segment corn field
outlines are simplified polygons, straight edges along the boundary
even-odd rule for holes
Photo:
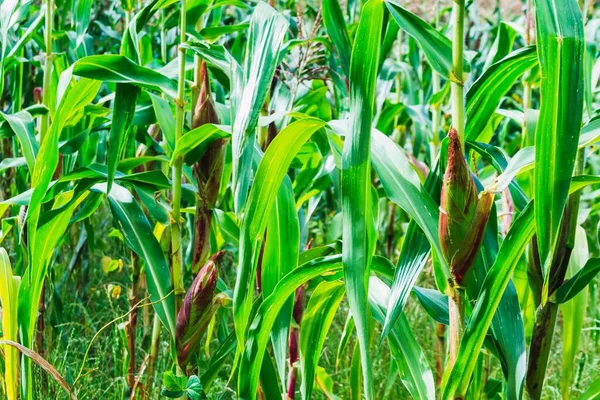
[[[395,0],[0,0],[0,399],[357,399],[600,399],[600,142],[600,3],[594,0],[434,0],[423,2]]]

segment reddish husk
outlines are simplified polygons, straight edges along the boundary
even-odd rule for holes
[[[220,264],[224,252],[222,251],[213,255],[196,276],[184,299],[183,304],[177,316],[176,327],[176,343],[179,365],[182,367],[188,364],[192,358],[193,354],[197,352],[200,346],[200,339],[207,327],[214,313],[220,304],[219,299],[215,298],[214,294],[218,277],[218,273],[217,268]]]
[[[449,264],[451,274],[455,284],[461,287],[475,259],[483,238],[490,211],[494,198],[494,194],[484,191],[478,197],[475,184],[463,154],[461,145],[456,130],[452,128],[449,133],[448,159],[442,187],[439,222],[439,238],[443,254]]]
[[[194,231],[193,258],[192,271],[196,272],[205,262],[210,252],[210,234],[213,210],[217,200],[223,168],[225,139],[216,139],[208,148],[203,156],[193,165],[193,172],[198,185],[198,193]],[[192,119],[192,128],[197,128],[205,124],[219,124],[219,119],[211,96],[210,85],[206,64],[203,60],[198,72],[198,81],[200,85],[200,91]]]

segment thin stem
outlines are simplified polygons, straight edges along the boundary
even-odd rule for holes
[[[161,325],[160,321],[157,314],[155,312],[154,316],[152,333],[151,338],[150,357],[148,365],[147,375],[148,379],[147,384],[147,390],[150,394],[150,398],[153,398],[153,385],[155,370],[156,363],[158,358],[159,350],[159,344]],[[143,391],[144,394],[147,391]]]
[[[456,129],[462,146],[464,146],[464,127],[465,123],[464,112],[464,64],[463,60],[464,46],[464,28],[465,0],[454,0],[453,7],[454,24],[453,29],[452,64],[451,78],[452,114],[452,126]]]
[[[52,45],[53,46],[52,36],[53,28],[53,18],[54,0],[46,0],[46,7],[45,32],[45,44],[46,56],[44,68],[44,76],[42,100],[44,105],[49,108],[50,89],[52,69],[53,53]],[[50,124],[50,113],[47,113],[41,117],[40,136],[40,142],[43,142],[43,140]]]
[[[181,304],[182,297],[185,292],[183,285],[182,254],[181,237],[181,210],[180,212],[181,202],[182,168],[182,160],[176,160],[172,168],[172,217],[171,242],[172,278],[174,286],[176,298],[176,308],[175,312],[177,313]],[[179,141],[183,134],[184,123],[185,91],[185,57],[186,53],[185,49],[181,44],[185,43],[186,35],[186,0],[181,0],[180,40],[180,44],[178,48],[179,70],[178,87],[178,95],[176,101],[176,119],[175,142]]]

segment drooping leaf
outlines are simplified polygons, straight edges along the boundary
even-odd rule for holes
[[[74,75],[107,82],[128,83],[162,91],[172,98],[177,98],[177,86],[175,82],[162,74],[152,69],[140,66],[127,57],[120,55],[104,54],[106,55],[94,55],[81,58],[73,64],[73,73]]]
[[[1,113],[0,114],[6,121],[14,132],[21,146],[21,150],[26,161],[30,171],[34,171],[35,160],[39,149],[39,144],[36,139],[34,133],[34,123],[33,119],[29,113],[25,111],[20,112],[12,115]]]
[[[201,158],[213,141],[229,137],[230,133],[224,130],[219,126],[211,124],[204,124],[184,134],[177,142],[173,151],[171,164],[182,157],[186,164],[191,165]]]
[[[600,270],[600,258],[591,258],[574,275],[563,283],[552,295],[550,299],[553,303],[563,304],[571,300],[587,287]]]
[[[475,82],[469,89],[466,95],[466,119],[465,136],[466,140],[476,141],[481,134],[499,105],[502,99],[508,92],[518,79],[527,71],[534,67],[538,63],[537,58],[536,48],[532,46],[519,49],[509,54],[505,57],[488,68]]]
[[[153,306],[161,321],[173,338],[175,334],[175,303],[168,264],[163,252],[143,211],[131,193],[121,185],[113,184],[111,190],[108,194],[108,198],[112,213],[124,235],[125,241],[130,248],[145,262],[146,282],[152,303],[156,302]],[[106,194],[107,184],[98,184],[93,189]]]
[[[443,34],[417,16],[395,2],[391,0],[387,0],[386,5],[391,15],[401,28],[414,38],[421,48],[427,60],[435,71],[445,78],[449,79],[452,68],[452,42]],[[465,70],[469,70],[469,64],[465,62]]]

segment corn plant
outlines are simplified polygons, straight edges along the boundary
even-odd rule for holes
[[[399,0],[319,1],[142,0],[66,1],[4,0],[0,6],[0,370],[0,394],[9,400],[42,398],[337,399],[599,398],[600,312],[597,307],[600,264],[600,164],[597,152],[600,141],[600,6],[594,2],[571,0],[524,0],[513,7],[476,0],[413,2]]]

